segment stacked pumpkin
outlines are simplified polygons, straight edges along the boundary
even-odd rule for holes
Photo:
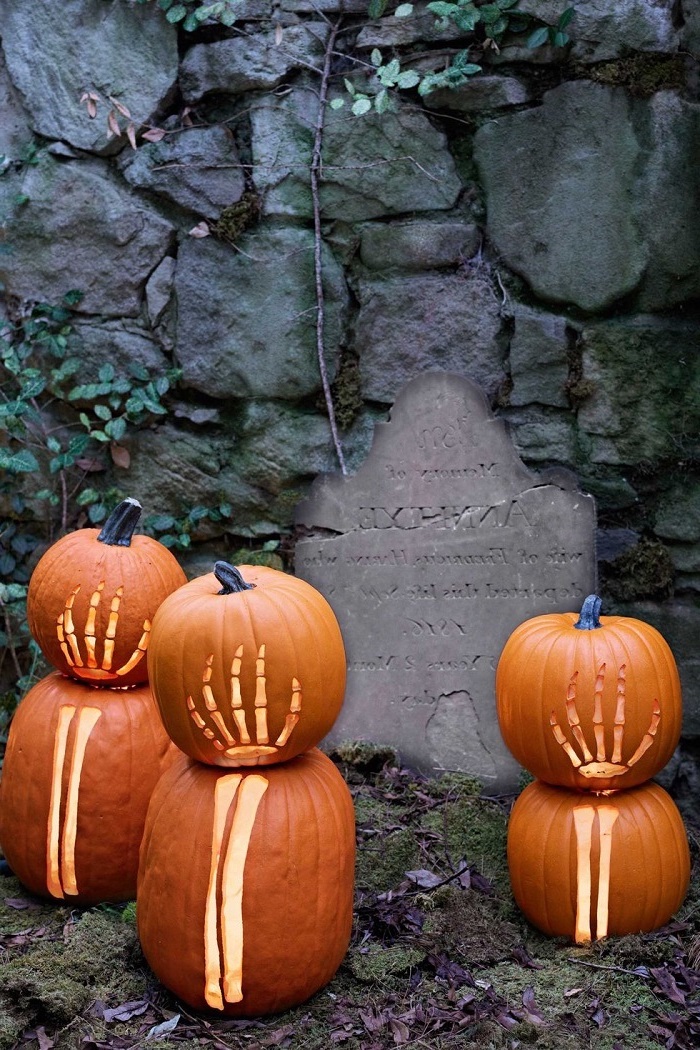
[[[149,537],[133,535],[142,507],[129,498],[119,505],[101,529],[82,529],[61,538],[40,559],[30,581],[27,607],[30,630],[46,657],[57,669],[34,687],[21,702],[11,725],[0,788],[0,841],[11,868],[31,892],[80,904],[133,899],[135,894],[139,847],[151,791],[175,754],[163,727],[147,681],[147,653],[152,619],[160,602],[187,580],[174,557],[164,546]]]
[[[192,581],[165,600],[155,617],[148,660],[150,677],[165,726],[175,744],[184,752],[158,783],[149,809],[141,853],[137,899],[138,928],[145,956],[162,983],[195,1008],[213,1008],[238,1017],[274,1012],[303,1001],[330,980],[346,952],[351,930],[354,863],[354,813],[349,791],[332,762],[315,747],[337,718],[345,690],[345,655],[339,627],[327,601],[307,583],[270,568],[217,563],[213,573]]]
[[[581,614],[544,615],[525,622],[510,636],[499,661],[496,683],[498,715],[503,738],[518,761],[538,778],[518,798],[509,823],[508,858],[514,897],[530,922],[548,934],[569,936],[579,944],[604,937],[651,930],[665,923],[681,904],[687,890],[690,868],[688,844],[681,816],[666,791],[648,781],[669,761],[680,736],[682,710],[679,678],[671,650],[653,627],[629,617],[600,617],[601,600],[593,594],[585,600]]]

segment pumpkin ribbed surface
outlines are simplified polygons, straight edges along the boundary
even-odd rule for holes
[[[252,589],[221,594],[221,581],[212,573],[192,581],[165,600],[154,619],[148,658],[149,677],[168,733],[182,751],[201,762],[229,767],[266,766],[285,761],[316,745],[333,725],[341,707],[345,686],[345,654],[339,627],[330,606],[316,590],[303,581],[267,567],[240,566],[240,572]]]
[[[98,689],[83,685],[54,672],[38,683],[21,702],[11,724],[0,789],[0,841],[11,868],[31,892],[83,905],[106,901],[124,901],[135,897],[139,849],[150,796],[157,781],[177,753],[165,733],[148,685],[126,690]]]
[[[551,784],[586,790],[619,790],[643,783],[662,769],[672,755],[680,735],[682,713],[679,677],[669,646],[654,628],[636,619],[612,616],[600,618],[600,628],[590,630],[575,629],[576,613],[542,615],[523,623],[510,637],[499,660],[496,679],[498,717],[503,738],[516,759],[535,776]]]
[[[32,574],[27,596],[27,614],[30,630],[48,661],[64,674],[92,684],[111,686],[135,685],[147,681],[146,649],[152,620],[159,605],[172,592],[186,582],[186,576],[170,551],[154,539],[140,535],[132,537],[128,546],[99,542],[99,529],[81,529],[62,537],[45,552]]]
[[[138,928],[145,956],[161,982],[196,1009],[211,1007],[239,1017],[279,1011],[308,998],[331,979],[346,952],[351,932],[355,833],[353,805],[348,789],[332,762],[316,749],[282,765],[236,772],[205,766],[182,757],[160,780],[149,808],[141,853],[138,890]]]
[[[548,935],[567,936],[581,943],[609,934],[620,935],[652,930],[666,923],[683,901],[689,883],[690,863],[686,834],[680,814],[667,793],[653,783],[609,796],[578,793],[536,782],[528,786],[515,803],[508,829],[508,861],[515,900],[530,922]]]

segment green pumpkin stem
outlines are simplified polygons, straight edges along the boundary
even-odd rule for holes
[[[577,629],[582,630],[592,630],[601,628],[601,624],[599,618],[602,605],[602,599],[594,594],[587,596],[583,603],[579,619],[573,626]]]
[[[138,522],[142,509],[141,504],[133,498],[126,498],[110,514],[97,538],[101,542],[111,545],[130,546],[134,530]]]
[[[224,561],[216,561],[214,568],[214,573],[217,579],[222,585],[222,589],[216,593],[225,595],[238,593],[254,588],[256,584],[251,584],[246,582],[237,568],[230,564]]]

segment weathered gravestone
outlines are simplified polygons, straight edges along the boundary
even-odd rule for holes
[[[525,619],[546,612],[579,610],[583,598],[595,588],[594,501],[565,482],[539,479],[523,465],[502,423],[493,416],[478,385],[460,376],[436,372],[418,376],[400,391],[388,422],[377,425],[370,455],[354,476],[327,475],[316,479],[309,498],[297,508],[297,522],[308,530],[296,547],[296,573],[325,594],[340,621],[348,656],[348,682],[345,705],[329,740],[366,740],[396,746],[405,762],[424,771],[461,770],[478,776],[490,791],[505,791],[516,787],[519,769],[501,741],[495,710],[494,683],[497,660],[508,635]]]

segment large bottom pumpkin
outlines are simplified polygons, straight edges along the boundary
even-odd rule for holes
[[[137,923],[144,953],[155,974],[172,992],[195,1008],[213,1008],[240,1017],[279,1011],[306,1000],[331,979],[346,953],[351,931],[355,840],[353,803],[346,785],[331,761],[316,749],[286,763],[255,770],[234,771],[207,766],[182,756],[159,782],[149,809],[141,853],[137,902]]]
[[[167,737],[148,685],[125,690],[95,689],[53,672],[36,685],[20,703],[11,726],[0,788],[0,841],[9,865],[27,888],[34,893],[82,905],[135,898],[139,849],[150,796],[157,781],[178,752]]]
[[[579,793],[537,782],[528,786],[517,801],[511,815],[508,834],[508,859],[513,892],[517,903],[531,923],[547,934],[567,936],[581,944],[610,934],[621,935],[653,930],[667,922],[683,901],[688,887],[690,870],[689,850],[684,826],[676,806],[664,790],[652,783],[608,796]]]

